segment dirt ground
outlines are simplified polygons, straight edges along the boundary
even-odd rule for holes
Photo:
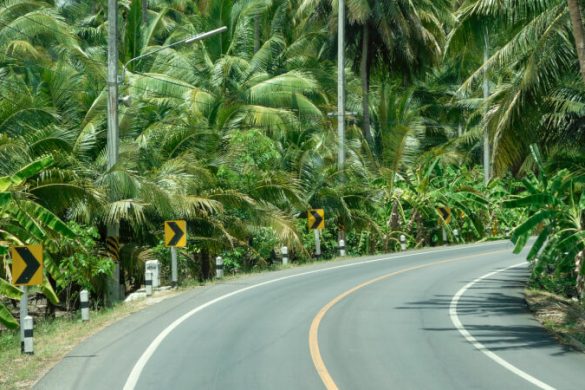
[[[580,351],[585,352],[585,308],[582,304],[575,300],[568,299],[551,293],[535,290],[525,290],[525,297],[528,305],[537,320],[552,334],[562,343],[571,346]]]

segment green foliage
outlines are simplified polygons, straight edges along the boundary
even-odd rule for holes
[[[58,295],[66,294],[67,306],[69,308],[69,301],[78,296],[72,292],[87,288],[97,300],[104,292],[104,285],[106,278],[112,274],[114,267],[112,260],[106,257],[98,243],[100,236],[96,228],[83,226],[71,221],[67,224],[69,229],[73,232],[74,237],[63,237],[57,240],[46,241],[46,247],[45,266],[56,284]]]
[[[534,282],[555,292],[561,292],[566,295],[583,295],[582,286],[578,281],[584,273],[583,266],[579,260],[580,253],[585,249],[585,218],[583,205],[585,176],[581,173],[562,170],[551,173],[543,161],[538,147],[532,145],[532,154],[539,169],[538,175],[531,175],[525,182],[526,186],[523,194],[514,196],[503,204],[510,208],[526,208],[527,215],[524,221],[513,230],[512,241],[516,244],[515,253],[520,252],[527,243],[530,235],[534,233],[538,235],[529,252],[528,259],[534,263],[532,278]],[[572,285],[571,289],[566,287]]]

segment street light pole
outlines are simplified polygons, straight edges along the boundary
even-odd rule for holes
[[[483,140],[483,156],[484,178],[484,183],[487,185],[490,179],[491,170],[490,169],[490,143],[489,132],[486,121],[486,128],[484,129]],[[485,69],[484,72],[483,91],[483,95],[485,107],[485,115],[488,111],[487,100],[489,96],[489,82],[488,78],[487,69]],[[489,39],[487,27],[484,32],[484,67],[489,59]]]
[[[339,0],[338,19],[338,104],[337,111],[338,133],[338,167],[339,181],[341,185],[344,181],[345,150],[344,148],[345,140],[345,59],[344,55],[345,35],[345,0]],[[345,227],[340,224],[338,232],[338,242],[346,242],[345,235]]]
[[[119,145],[118,97],[118,27],[117,0],[108,0],[108,60],[107,83],[108,89],[107,122],[108,126],[107,139],[107,170],[108,172],[118,163]],[[123,294],[120,283],[119,242],[119,221],[108,223],[107,228],[106,247],[109,257],[115,262],[115,268],[112,277],[108,282],[106,303],[111,304],[119,300]],[[193,36],[166,46],[162,47],[129,60],[123,67],[122,80],[124,80],[127,65],[132,62],[165,49],[184,43],[190,43],[204,39],[227,30],[226,26]],[[114,196],[110,190],[109,201],[115,201]]]
[[[170,48],[186,43],[187,44],[202,40],[220,33],[226,32],[228,27],[224,26],[219,28],[195,35],[173,43],[156,49],[131,59],[124,64],[123,67],[121,79],[123,83],[125,79],[125,74],[127,70],[128,65],[133,62],[161,51]]]
[[[107,171],[110,171],[117,162],[118,158],[119,142],[118,115],[118,92],[117,75],[118,69],[117,4],[117,0],[108,0],[108,74],[107,83],[108,87],[107,122],[108,126],[107,139]],[[107,225],[107,235],[106,242],[107,252],[115,263],[115,268],[112,277],[109,281],[107,289],[107,303],[110,304],[120,299],[120,276],[119,255],[118,251],[119,247],[119,223],[113,222]],[[114,199],[109,192],[110,202]]]
[[[343,181],[343,175],[345,155],[344,145],[345,133],[345,88],[344,47],[345,23],[345,9],[344,0],[339,0],[338,21],[338,108],[337,112],[338,128],[338,168],[340,177],[340,181]]]

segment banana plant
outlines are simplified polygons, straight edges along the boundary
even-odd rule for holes
[[[543,162],[538,146],[532,145],[530,149],[538,170],[538,175],[532,174],[523,181],[526,190],[523,194],[515,196],[504,202],[504,206],[510,208],[524,208],[527,212],[527,218],[513,230],[511,238],[516,245],[514,252],[519,253],[526,245],[531,234],[538,233],[536,238],[526,258],[534,264],[533,277],[537,282],[548,274],[553,274],[557,276],[568,276],[575,281],[575,289],[578,295],[582,298],[584,294],[582,281],[584,272],[584,268],[580,259],[585,248],[585,226],[584,222],[585,198],[584,186],[585,182],[585,174],[581,172],[573,172],[563,169],[550,176]]]
[[[27,179],[37,175],[53,164],[53,157],[45,157],[34,161],[11,175],[0,177],[0,257],[4,266],[0,269],[0,298],[19,299],[22,292],[8,282],[9,275],[8,258],[8,249],[10,245],[20,245],[30,242],[40,242],[50,234],[73,236],[71,230],[54,214],[35,201],[27,191]],[[18,324],[6,306],[0,301],[0,323],[9,328],[16,328]],[[46,281],[37,289],[52,302],[57,303],[58,299],[50,284]]]

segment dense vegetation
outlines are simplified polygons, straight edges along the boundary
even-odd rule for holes
[[[302,216],[310,208],[326,209],[326,229],[323,233],[323,257],[335,257],[338,237],[345,238],[350,255],[398,250],[398,236],[405,234],[411,247],[443,244],[443,228],[449,241],[471,241],[503,236],[508,228],[519,250],[533,233],[539,234],[529,256],[535,285],[572,296],[583,295],[585,116],[585,56],[582,11],[577,0],[423,0],[403,1],[347,0],[346,131],[344,169],[337,169],[337,121],[331,114],[337,106],[336,35],[336,2],[313,0],[119,0],[119,65],[198,33],[226,25],[229,31],[203,41],[166,48],[129,64],[118,86],[128,105],[120,105],[120,158],[115,167],[107,169],[107,0],[0,0],[0,259],[0,295],[5,303],[21,295],[11,284],[9,245],[37,242],[44,244],[47,281],[41,291],[54,302],[70,310],[80,287],[89,288],[99,299],[114,265],[102,249],[108,223],[120,221],[122,279],[128,291],[141,285],[145,259],[160,258],[168,268],[168,254],[162,243],[162,226],[165,219],[187,219],[189,226],[189,246],[180,253],[181,276],[206,279],[212,258],[222,254],[229,270],[269,267],[282,244],[290,247],[293,261],[306,261],[312,257],[313,239]],[[491,180],[486,185],[481,165],[484,133],[491,146]],[[6,304],[0,303],[0,321],[10,327],[17,326]],[[451,220],[444,219],[439,208],[450,208]]]

